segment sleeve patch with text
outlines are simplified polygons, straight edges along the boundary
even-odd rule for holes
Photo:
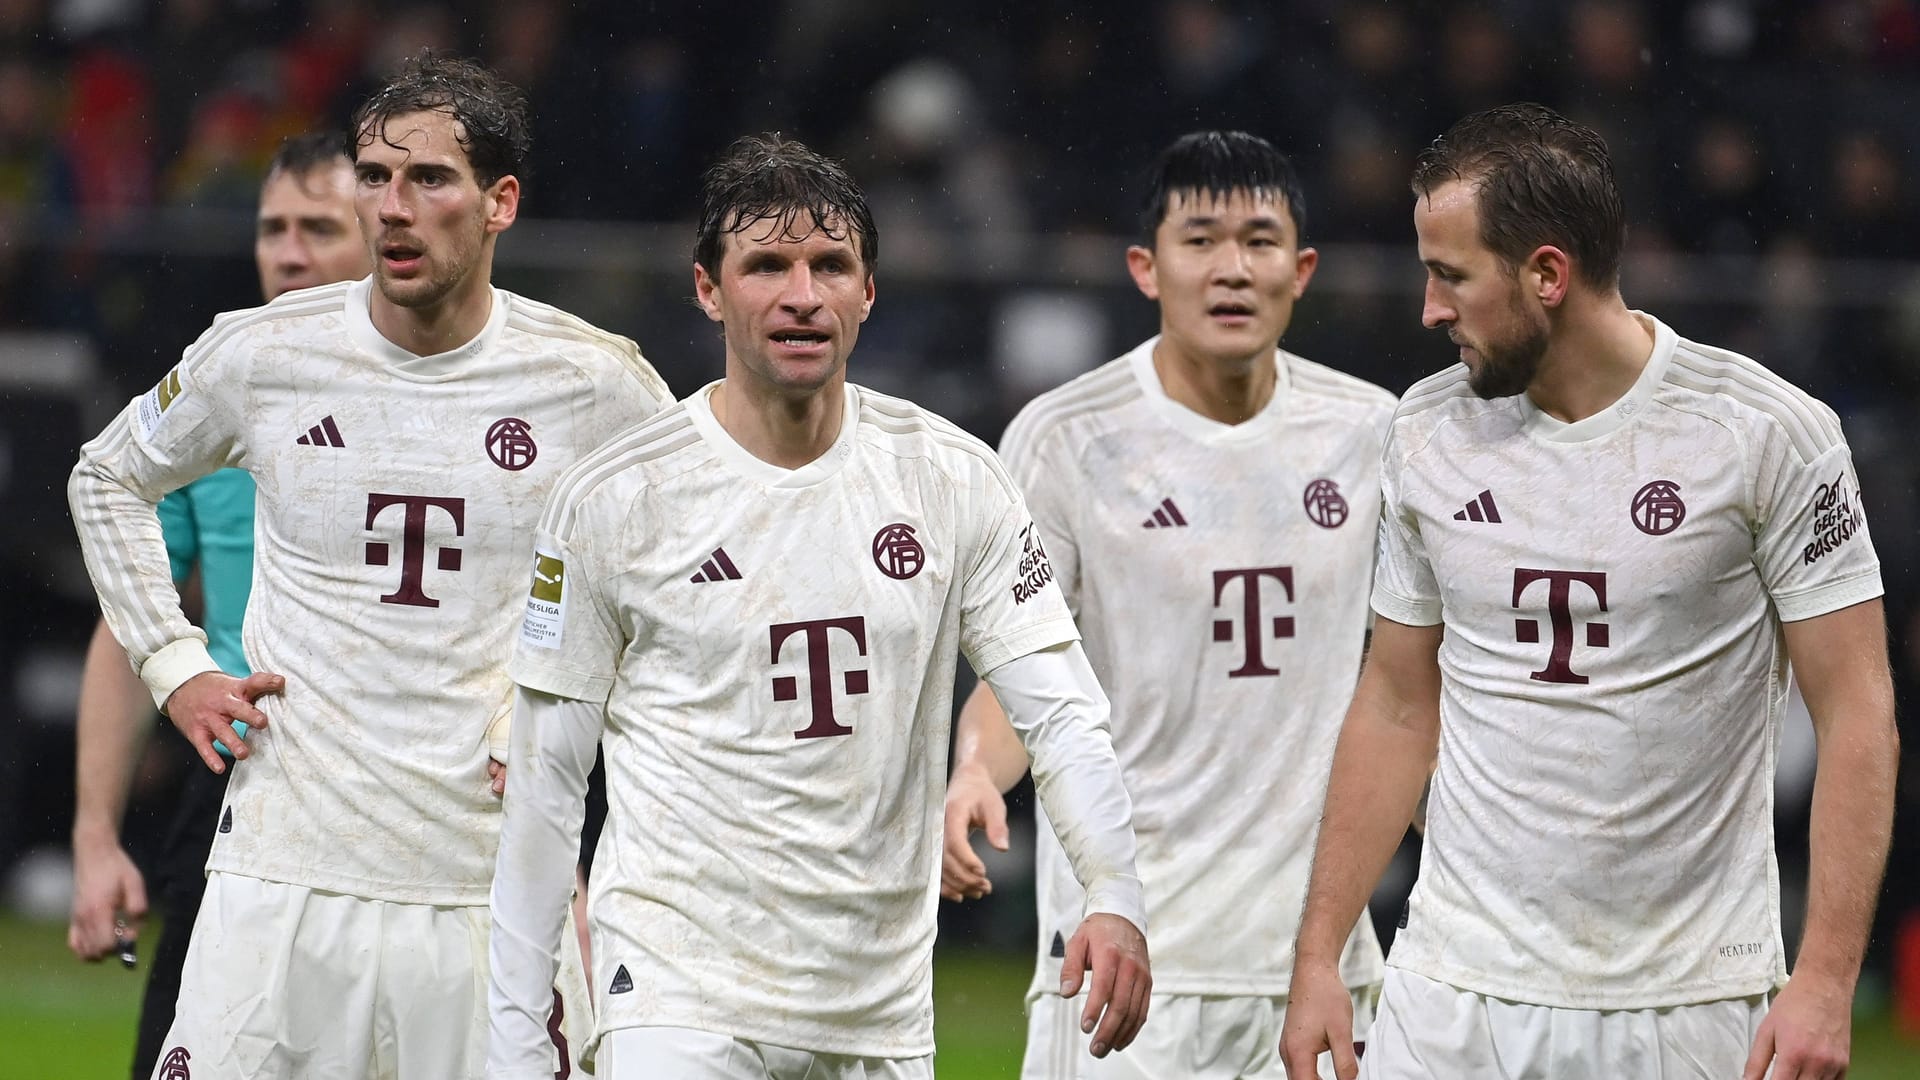
[[[1045,551],[1036,525],[1030,522],[1021,532],[1022,542],[1022,555],[1018,568],[1018,577],[1012,588],[1013,596],[1017,604],[1023,604],[1047,585],[1054,580],[1054,573]]]
[[[565,620],[566,594],[564,561],[557,556],[536,549],[533,576],[520,634],[522,642],[527,646],[545,649],[559,649]]]
[[[1803,564],[1810,565],[1844,545],[1864,528],[1864,512],[1857,490],[1849,497],[1844,485],[1845,475],[1844,471],[1830,484],[1822,484],[1816,493],[1811,507],[1814,516],[1813,539],[1803,550]]]

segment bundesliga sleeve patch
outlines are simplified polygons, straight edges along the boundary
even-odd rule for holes
[[[561,644],[565,618],[566,595],[564,562],[558,556],[536,549],[533,577],[521,630],[521,641],[527,646],[545,649],[558,649]]]
[[[150,439],[161,423],[164,413],[181,394],[182,388],[179,370],[175,368],[139,400],[137,411],[137,420],[143,438]]]

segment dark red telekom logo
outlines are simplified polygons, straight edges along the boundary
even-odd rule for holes
[[[784,647],[789,640],[798,637],[807,662],[807,694],[810,707],[810,723],[794,733],[795,740],[850,735],[853,729],[839,722],[834,713],[834,689],[832,651],[835,632],[853,643],[859,657],[867,656],[868,646],[864,616],[853,616],[775,624],[769,628],[772,665],[781,662]],[[800,676],[782,675],[772,679],[773,699],[777,702],[796,701],[800,696]],[[865,668],[845,670],[842,674],[842,684],[848,696],[868,694],[870,676]]]
[[[1521,611],[1522,600],[1538,583],[1545,582],[1549,623],[1553,637],[1546,666],[1529,674],[1536,681],[1570,684],[1586,684],[1590,679],[1571,668],[1576,624],[1572,609],[1572,595],[1576,584],[1591,595],[1602,613],[1608,611],[1606,574],[1602,572],[1517,568],[1513,576],[1512,607]],[[1584,642],[1590,648],[1610,647],[1609,623],[1591,620],[1584,624]],[[1541,640],[1539,620],[1535,618],[1515,618],[1516,640],[1521,643],[1537,643]]]
[[[429,511],[436,511],[451,520],[456,537],[465,534],[465,502],[464,498],[371,493],[368,498],[365,528],[369,532],[390,508],[401,507],[401,570],[398,588],[380,597],[382,603],[433,608],[440,602],[425,592],[425,559],[428,545],[426,539]],[[436,565],[440,571],[458,572],[462,564],[462,548],[443,546],[436,549]],[[370,541],[365,546],[365,562],[372,566],[389,566],[391,559],[391,544],[381,541]]]
[[[1240,613],[1238,622],[1231,618],[1215,620],[1212,625],[1212,637],[1215,642],[1232,642],[1238,624],[1244,650],[1242,663],[1228,674],[1231,678],[1278,675],[1280,671],[1266,662],[1262,646],[1268,635],[1268,628],[1273,639],[1293,638],[1295,634],[1295,621],[1291,615],[1275,616],[1268,621],[1264,614],[1261,584],[1263,580],[1277,581],[1286,604],[1294,601],[1293,567],[1288,566],[1263,567],[1214,570],[1212,574],[1214,607],[1218,608],[1230,600],[1230,592],[1237,584],[1240,591]]]

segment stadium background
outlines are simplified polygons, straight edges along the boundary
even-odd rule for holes
[[[1600,128],[1613,148],[1633,223],[1623,291],[1688,336],[1748,352],[1831,403],[1847,423],[1885,571],[1902,711],[1920,694],[1915,417],[1920,415],[1920,4],[1913,0],[1485,0],[1447,3],[988,0],[939,6],[872,0],[418,3],[347,0],[0,0],[0,564],[8,583],[0,662],[0,1076],[122,1076],[137,980],[111,968],[82,969],[63,949],[74,688],[95,608],[64,506],[63,483],[78,444],[163,371],[216,312],[255,303],[249,220],[261,170],[282,134],[336,123],[396,59],[426,44],[477,54],[530,91],[537,136],[523,219],[501,244],[497,281],[634,337],[680,394],[720,374],[719,335],[690,302],[691,214],[700,166],[737,133],[778,128],[845,159],[869,192],[882,233],[878,305],[853,360],[855,380],[919,400],[991,441],[1024,400],[1151,334],[1155,313],[1123,276],[1139,170],[1160,145],[1191,127],[1245,127],[1293,152],[1308,181],[1307,235],[1323,262],[1286,345],[1398,391],[1453,358],[1440,338],[1422,331],[1405,181],[1413,154],[1462,113],[1506,100],[1540,99]],[[941,1075],[1006,1075],[1017,1049],[1032,916],[1017,843],[991,902],[943,913]],[[1920,743],[1910,732],[1894,859],[1861,995],[1859,1076],[1920,1076],[1920,1018]],[[146,844],[184,759],[177,740],[158,739],[141,772],[129,839]],[[1783,863],[1805,851],[1805,776],[1787,767],[1779,810]],[[1384,937],[1413,868],[1408,849],[1376,900]]]

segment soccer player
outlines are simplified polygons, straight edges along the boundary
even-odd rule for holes
[[[156,1077],[386,1076],[439,1079],[478,1076],[484,1055],[485,909],[500,818],[489,775],[489,731],[507,716],[512,691],[505,670],[532,527],[555,477],[582,454],[662,407],[670,395],[632,342],[489,284],[495,243],[518,215],[521,170],[529,152],[525,102],[518,90],[468,61],[421,54],[358,109],[353,124],[356,213],[375,265],[370,279],[289,293],[263,308],[221,316],[174,370],[83,450],[69,487],[73,513],[105,615],[154,697],[205,757],[217,740],[239,759],[221,812],[174,1020]],[[226,464],[247,469],[258,483],[255,577],[243,638],[256,671],[243,679],[222,672],[179,610],[152,504],[168,491]],[[230,721],[254,725],[244,743]]]
[[[1106,728],[1107,704],[1080,647],[1039,532],[993,452],[943,419],[846,381],[846,362],[873,303],[877,233],[863,193],[840,166],[780,137],[740,139],[707,174],[693,272],[698,302],[723,329],[726,376],[604,447],[562,477],[541,523],[535,571],[512,673],[520,688],[493,911],[490,1078],[543,1078],[542,1020],[588,769],[603,738],[609,810],[589,894],[602,1078],[932,1077],[931,961],[939,868],[939,823],[956,651],[999,690],[1035,757],[1040,796],[1060,824],[1088,898],[1061,975],[1070,992],[1093,969],[1083,1023],[1101,1054],[1125,1048],[1143,1019],[1150,986],[1129,805]]]
[[[1039,956],[1030,993],[1026,1077],[1280,1077],[1276,1046],[1326,768],[1359,669],[1368,619],[1366,595],[1379,512],[1378,459],[1394,400],[1389,392],[1278,348],[1318,258],[1303,242],[1304,198],[1293,164],[1267,141],[1242,132],[1200,131],[1174,141],[1153,167],[1129,269],[1140,291],[1160,306],[1160,333],[1127,354],[1034,400],[1009,425],[1002,453],[1047,539],[1057,578],[1084,633],[1090,662],[1114,702],[1114,742],[1135,807],[1140,869],[1154,934],[1154,1020],[1125,1056],[1091,1059],[1058,986],[1059,944],[1085,902],[1052,828],[1038,829]],[[991,886],[967,838],[973,826],[1006,847],[1004,792],[1029,764],[988,687],[980,686],[962,709],[947,803],[944,889],[949,898],[983,895]],[[1368,918],[1351,919],[1340,976],[1364,1016],[1381,979],[1380,951]]]
[[[1686,340],[1659,320],[1625,306],[1618,283],[1625,220],[1609,154],[1596,132],[1525,103],[1470,115],[1430,146],[1414,169],[1415,225],[1427,279],[1424,321],[1459,345],[1461,363],[1414,385],[1396,411],[1382,468],[1384,503],[1370,655],[1338,742],[1299,942],[1282,1050],[1296,1079],[1331,1045],[1347,1078],[1348,1007],[1336,960],[1348,926],[1391,854],[1437,749],[1421,870],[1389,959],[1382,1000],[1358,1074],[1379,1080],[1435,1076],[1652,1077],[1836,1078],[1847,1068],[1851,1001],[1888,844],[1896,752],[1878,562],[1868,534],[1850,454],[1835,413],[1748,358]],[[1771,818],[1772,770],[1790,660],[1819,740],[1806,927],[1791,982],[1782,948]]]
[[[143,754],[153,715],[151,699],[102,619],[96,627],[84,665],[77,718],[76,808],[73,837],[75,887],[68,943],[76,954],[91,962],[117,952],[130,956],[150,904],[145,881],[121,842],[120,828],[135,767]],[[254,254],[263,298],[269,301],[286,292],[365,277],[372,265],[354,213],[352,164],[342,139],[336,134],[311,133],[287,139],[274,157],[260,191]],[[173,576],[179,582],[197,570],[209,653],[222,669],[244,675],[249,671],[239,638],[252,572],[254,482],[244,469],[221,469],[163,498],[158,508]],[[204,869],[226,787],[225,770],[218,761],[185,777],[158,856],[157,891],[150,901],[166,918],[150,964],[141,1010],[132,1076],[150,1076],[171,1022],[188,938],[205,887]]]

